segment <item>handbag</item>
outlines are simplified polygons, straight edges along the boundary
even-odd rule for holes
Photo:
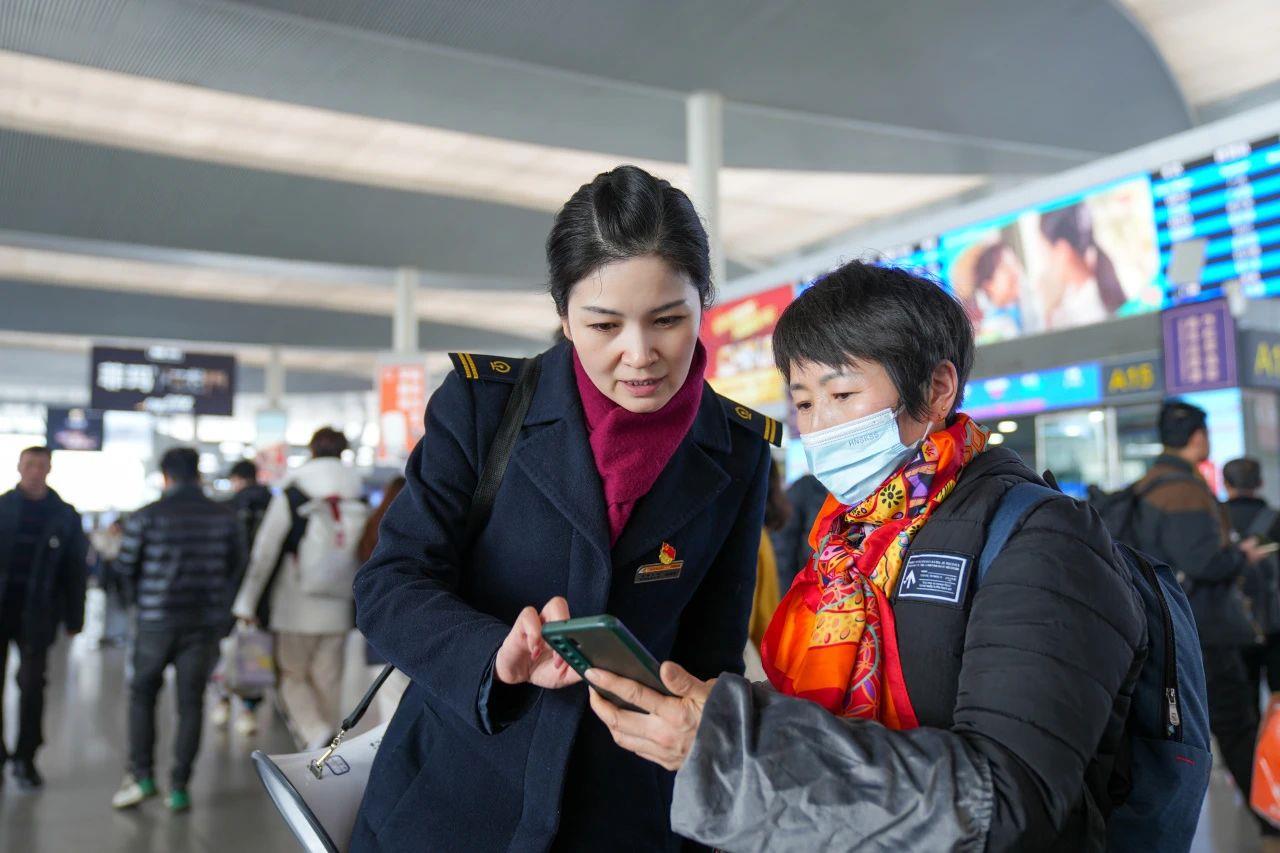
[[[225,642],[221,663],[221,679],[226,690],[239,696],[250,698],[260,697],[265,689],[274,686],[276,682],[273,635],[260,629],[240,625],[235,628]]]
[[[308,853],[346,853],[369,776],[386,728],[386,722],[344,743],[345,735],[356,726],[395,667],[387,663],[349,716],[343,720],[330,745],[322,753],[309,752],[269,755],[257,749],[250,755],[258,776],[287,826]],[[524,361],[478,480],[467,519],[467,542],[474,542],[487,521],[540,375],[541,355]]]

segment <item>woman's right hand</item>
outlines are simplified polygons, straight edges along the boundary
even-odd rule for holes
[[[548,602],[540,613],[532,606],[526,608],[519,614],[514,625],[499,650],[495,662],[494,675],[503,683],[511,685],[527,683],[549,689],[557,689],[577,683],[582,679],[541,637],[541,628],[545,623],[564,620],[570,617],[567,599],[556,596]]]

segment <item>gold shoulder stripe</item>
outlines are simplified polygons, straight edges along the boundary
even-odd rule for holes
[[[467,377],[470,379],[478,379],[479,374],[473,358],[470,354],[464,353],[459,353],[460,358],[463,362]]]
[[[775,446],[781,446],[782,426],[780,422],[739,404],[725,397],[721,396],[722,405],[731,422],[735,423],[755,433],[769,443]]]

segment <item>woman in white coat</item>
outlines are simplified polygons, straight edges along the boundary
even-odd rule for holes
[[[367,514],[358,474],[340,460],[347,447],[346,437],[334,429],[322,428],[310,440],[311,459],[285,480],[282,491],[273,497],[256,538],[247,571],[232,609],[237,620],[261,625],[274,633],[280,698],[286,719],[301,748],[316,748],[328,743],[336,726],[343,671],[345,638],[354,625],[351,584],[357,564],[356,549]]]

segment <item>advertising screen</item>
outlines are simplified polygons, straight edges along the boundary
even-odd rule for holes
[[[938,239],[889,251],[887,262],[935,277],[959,299],[971,319],[978,344],[994,343],[1040,332],[1060,330],[1161,308],[1163,294],[1158,277],[1155,230],[1149,180],[1141,175],[1060,199],[1033,208],[944,233]]]

